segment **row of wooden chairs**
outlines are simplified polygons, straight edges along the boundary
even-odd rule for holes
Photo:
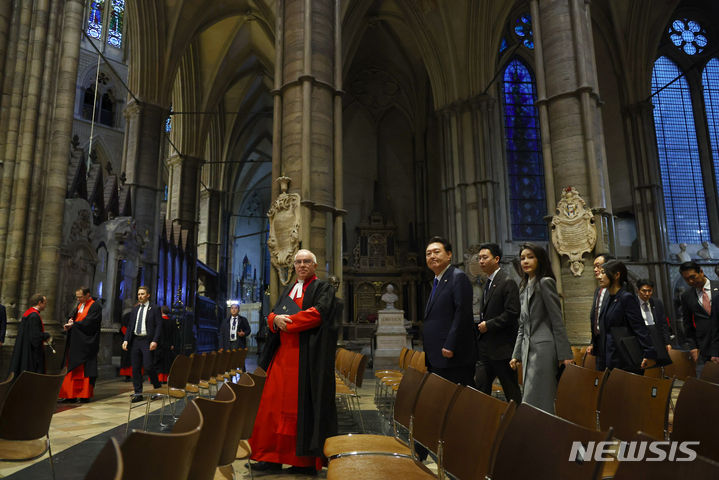
[[[129,428],[129,423],[132,410],[141,406],[145,406],[145,415],[143,430],[147,430],[151,403],[155,400],[162,400],[162,404],[160,416],[160,426],[165,427],[169,425],[163,423],[166,401],[170,405],[173,419],[177,420],[176,409],[176,402],[199,396],[204,390],[208,399],[212,393],[210,386],[214,386],[215,394],[218,390],[217,386],[240,374],[244,366],[247,349],[236,349],[217,352],[176,356],[171,366],[166,385],[156,389],[147,390],[143,392],[143,402],[129,403],[128,418],[126,429],[126,435]]]
[[[364,432],[365,428],[360,405],[360,400],[359,389],[362,385],[365,371],[367,365],[368,357],[362,353],[353,352],[343,348],[339,348],[336,353],[335,364],[336,399],[339,406],[344,408],[348,413],[357,415],[361,431]]]
[[[410,367],[421,372],[426,372],[427,368],[425,362],[425,352],[403,347],[398,358],[398,369],[391,369],[377,370],[375,373],[376,380],[375,385],[375,393],[374,402],[380,414],[389,419],[392,415],[392,409],[394,402],[395,396],[402,379],[404,371]]]
[[[173,427],[171,433],[155,433],[133,430],[118,449],[112,439],[102,450],[88,472],[87,479],[172,479],[209,480],[216,479],[232,479],[235,475],[233,466],[234,460],[248,458],[250,453],[247,441],[251,435],[264,386],[265,372],[259,368],[253,373],[241,374],[237,383],[223,382],[213,399],[198,397],[189,402]]]

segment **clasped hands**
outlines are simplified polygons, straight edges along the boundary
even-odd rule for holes
[[[276,328],[281,329],[279,330],[287,332],[287,325],[293,323],[289,316],[287,315],[276,315],[274,318],[273,322]]]

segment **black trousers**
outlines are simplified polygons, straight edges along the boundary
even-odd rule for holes
[[[144,369],[154,387],[159,388],[161,387],[155,367],[154,354],[150,349],[150,339],[146,336],[139,336],[133,335],[131,342],[130,350],[132,370],[133,387],[135,393],[142,393],[143,389],[143,376],[142,369]]]
[[[474,372],[475,368],[472,366],[467,366],[448,368],[437,368],[429,366],[428,370],[433,373],[454,383],[455,383],[467,386],[474,386]]]
[[[522,396],[518,383],[518,379],[517,372],[509,366],[510,359],[502,360],[481,359],[477,362],[475,374],[475,380],[478,390],[491,396],[491,388],[495,378],[499,378],[501,384],[507,401],[514,400],[519,406]]]

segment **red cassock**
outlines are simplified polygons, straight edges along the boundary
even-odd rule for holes
[[[287,332],[280,332],[280,344],[268,369],[266,380],[252,435],[249,441],[253,453],[251,457],[254,460],[286,464],[301,467],[314,467],[319,471],[323,466],[322,458],[306,456],[296,457],[299,359],[299,333],[317,327],[321,324],[320,312],[314,307],[289,316],[293,323],[287,325]],[[301,309],[304,294],[313,279],[303,284],[303,297],[293,299]],[[269,328],[274,332],[274,312],[268,316]]]
[[[67,373],[64,379],[58,396],[62,399],[80,398],[89,399],[94,396],[94,387],[91,383],[89,378],[85,376],[84,364],[81,364]],[[74,321],[78,323],[82,322],[88,313],[94,300],[90,299],[84,306],[83,312],[77,314]],[[66,366],[68,361],[66,358]]]

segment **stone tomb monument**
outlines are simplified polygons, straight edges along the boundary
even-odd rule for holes
[[[386,305],[384,309],[378,311],[378,324],[376,332],[376,349],[374,353],[374,370],[396,366],[399,355],[403,347],[407,347],[409,341],[405,325],[404,310],[397,309],[394,305],[398,298],[394,292],[394,288],[390,283],[381,298]]]

